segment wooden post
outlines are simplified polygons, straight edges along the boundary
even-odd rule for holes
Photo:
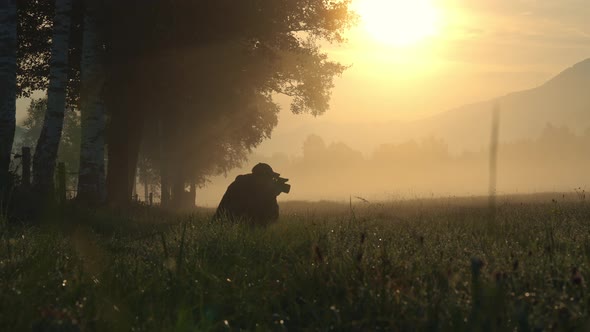
[[[149,194],[149,205],[152,206],[153,204],[153,194],[151,191]]]
[[[168,152],[165,148],[165,144],[167,140],[164,135],[164,125],[162,119],[158,123],[159,150],[160,174],[161,193],[160,194],[160,203],[161,207],[168,207],[170,200],[169,173],[168,168]]]
[[[58,202],[61,204],[65,204],[66,200],[66,172],[65,163],[61,162],[59,164],[58,162],[57,177],[57,194]]]
[[[193,208],[196,204],[196,184],[194,179],[190,182],[189,201],[189,207]]]
[[[497,184],[497,162],[498,148],[499,136],[500,114],[500,107],[497,101],[493,108],[492,113],[492,125],[490,145],[489,172],[489,203],[488,201],[490,216],[490,221],[495,223],[496,215],[496,206]]]
[[[138,173],[138,167],[135,167],[135,173],[133,174],[132,181],[132,197],[136,199],[134,200],[137,201],[136,196],[138,196],[137,193],[137,189]]]
[[[183,173],[181,170],[177,170],[172,177],[172,186],[171,190],[172,194],[171,196],[170,207],[177,209],[184,209],[186,203],[185,185]]]
[[[144,162],[144,168],[143,166],[144,173],[144,177],[143,181],[144,187],[144,202],[147,204],[149,197],[149,186],[148,169]]]
[[[27,188],[26,189],[30,188],[31,182],[31,151],[30,147],[22,147],[21,151],[22,157],[22,172],[21,181],[23,188]]]
[[[163,162],[164,166],[162,167],[164,167],[161,171],[161,184],[160,188],[161,192],[160,196],[161,198],[161,203],[162,207],[168,207],[170,203],[171,199],[171,192],[169,182],[168,172],[168,168],[166,165],[167,162]]]

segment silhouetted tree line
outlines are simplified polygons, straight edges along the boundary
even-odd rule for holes
[[[488,148],[458,153],[452,153],[444,140],[431,137],[419,140],[382,144],[371,152],[361,153],[340,142],[327,144],[320,136],[311,135],[304,142],[301,156],[292,157],[282,154],[266,157],[256,156],[256,160],[263,160],[293,179],[294,189],[289,198],[320,199],[348,198],[348,195],[363,194],[380,194],[382,198],[391,193],[418,194],[485,194],[487,189],[489,154]],[[528,140],[500,143],[498,150],[498,184],[501,191],[522,191],[570,190],[588,185],[586,173],[590,163],[590,156],[587,152],[590,145],[590,128],[583,133],[576,134],[566,127],[556,127],[548,123],[539,137]]]
[[[9,190],[9,168],[15,129],[15,99],[39,90],[47,90],[47,101],[33,105],[32,109],[44,109],[43,120],[38,113],[25,125],[38,131],[28,131],[28,142],[36,141],[33,160],[33,185],[35,191],[47,197],[52,192],[56,161],[68,148],[70,134],[67,118],[75,112],[80,118],[78,165],[73,159],[70,166],[78,169],[77,187],[79,200],[91,203],[109,202],[115,205],[127,205],[131,200],[138,164],[143,168],[143,176],[158,174],[163,205],[186,200],[186,188],[203,182],[209,175],[221,173],[239,165],[253,148],[270,135],[277,122],[279,107],[273,100],[274,93],[291,96],[291,110],[295,113],[321,114],[327,110],[334,78],[346,68],[330,60],[320,49],[321,42],[342,43],[342,34],[356,19],[349,9],[349,1],[305,0],[282,1],[184,0],[173,1],[146,0],[7,0],[0,5],[0,192]]]

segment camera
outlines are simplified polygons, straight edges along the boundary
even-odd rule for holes
[[[285,183],[289,181],[289,179],[280,177],[277,177],[275,181],[276,181],[276,183],[277,191],[280,193],[284,193],[288,194],[290,192],[291,186],[292,185]]]

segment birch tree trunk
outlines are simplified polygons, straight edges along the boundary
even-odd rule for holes
[[[16,0],[0,0],[0,196],[8,184],[11,153],[14,138],[16,119],[16,59],[17,35]]]
[[[148,204],[149,196],[149,183],[147,167],[145,169],[143,182],[144,186],[144,201],[146,204],[146,205]]]
[[[168,158],[167,152],[164,145],[165,144],[164,131],[164,125],[162,120],[159,120],[158,125],[159,149],[160,170],[161,186],[161,193],[160,197],[161,201],[160,203],[162,207],[167,207],[170,203],[170,196],[169,177]]]
[[[99,17],[97,0],[88,0],[86,4],[86,8],[84,24],[81,75],[82,86],[81,91],[81,144],[78,189],[78,199],[93,203],[100,203],[106,200],[105,178],[105,164],[104,160],[105,150],[105,110],[102,98],[105,79],[103,41],[99,30],[98,21]]]
[[[66,103],[66,95],[68,64],[69,40],[70,32],[72,0],[56,0],[50,65],[50,75],[48,93],[48,105],[43,124],[43,127],[35,149],[35,154],[33,160],[33,185],[41,194],[47,194],[53,190],[53,180],[58,150],[62,132],[64,115]]]

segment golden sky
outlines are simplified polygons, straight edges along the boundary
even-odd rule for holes
[[[361,16],[361,23],[348,34],[349,42],[341,46],[327,45],[327,50],[333,59],[352,66],[336,82],[330,111],[318,118],[290,114],[285,99],[281,118],[271,140],[264,143],[258,151],[265,154],[293,148],[303,136],[313,132],[329,139],[342,140],[354,147],[354,142],[346,142],[346,138],[319,131],[328,123],[335,125],[343,123],[378,123],[418,119],[465,104],[490,99],[512,92],[537,87],[569,66],[590,57],[590,0],[354,0],[353,7]]]
[[[346,124],[383,124],[389,121],[404,121],[421,118],[465,104],[489,99],[511,92],[538,86],[568,67],[590,56],[590,0],[353,0],[353,7],[361,16],[361,23],[348,34],[349,42],[344,45],[326,45],[326,50],[333,59],[352,66],[341,77],[336,79],[330,111],[318,118],[305,115],[293,115],[289,113],[288,99],[279,97],[283,109],[278,127],[274,130],[272,139],[263,143],[258,152],[265,154],[281,151],[290,154],[297,153],[305,137],[312,133],[320,135],[328,141],[341,140],[355,148],[364,148],[325,128]],[[18,107],[18,121],[22,121],[28,101],[20,99]],[[384,143],[375,138],[375,144]]]

